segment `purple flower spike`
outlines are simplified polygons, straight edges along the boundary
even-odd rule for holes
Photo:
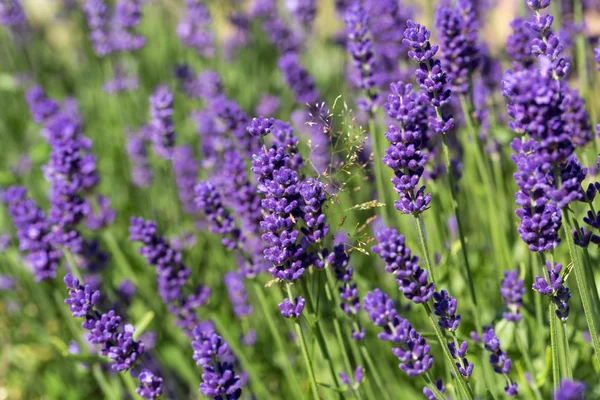
[[[386,265],[386,271],[393,274],[396,278],[399,288],[404,294],[406,298],[416,303],[426,303],[433,295],[435,284],[428,282],[428,273],[419,267],[417,256],[412,256],[410,250],[405,244],[405,237],[392,228],[385,228],[380,230],[375,234],[378,244],[372,248],[373,252],[379,255]]]
[[[428,400],[437,400],[437,397],[433,391],[427,387],[423,387],[423,393],[427,399]],[[436,388],[440,393],[444,393],[446,389],[444,385],[443,384],[442,379],[438,379],[435,383]]]
[[[429,41],[430,33],[424,26],[409,20],[404,35],[404,39],[403,43],[411,48],[408,53],[409,57],[419,62],[419,67],[416,72],[416,81],[422,91],[421,97],[425,103],[436,109],[436,116],[429,117],[429,128],[434,132],[440,134],[444,134],[450,130],[454,124],[454,119],[450,116],[444,116],[439,109],[450,102],[451,92],[448,87],[449,79],[439,60],[433,58],[438,49],[437,45],[431,45]]]
[[[438,9],[435,20],[440,36],[443,66],[448,72],[452,84],[453,92],[465,95],[469,89],[470,76],[478,66],[481,57],[477,40],[478,23],[473,2],[469,0],[459,0],[456,5],[442,4]]]
[[[573,381],[567,379],[563,379],[558,387],[554,393],[553,400],[584,400],[586,390],[586,386],[583,382]]]
[[[432,46],[429,41],[431,34],[429,30],[426,27],[411,20],[407,20],[407,27],[404,33],[403,43],[412,49],[408,52],[409,57],[418,62],[430,61],[437,52],[439,47],[436,45]]]
[[[304,308],[305,304],[305,299],[301,296],[295,298],[293,303],[288,299],[286,299],[281,303],[279,305],[280,310],[283,317],[296,319],[300,317]]]
[[[214,359],[222,359],[230,356],[230,350],[228,344],[212,329],[208,329],[207,325],[199,324],[194,328],[193,333],[192,349],[194,350],[193,358],[198,366],[205,366],[213,363]]]
[[[553,265],[548,261],[546,261],[546,267],[548,271],[549,277],[549,281],[544,278],[540,276],[536,276],[535,282],[532,286],[533,289],[543,295],[551,295],[561,287],[563,283],[563,279],[560,275],[562,268],[562,264],[556,263]]]
[[[486,350],[491,352],[489,359],[491,365],[496,373],[504,375],[508,375],[511,369],[512,362],[506,352],[502,351],[499,340],[496,335],[492,327],[483,327],[483,335],[482,339]],[[516,396],[518,393],[518,384],[508,381],[504,391],[510,396]]]
[[[163,379],[160,377],[155,375],[150,371],[145,369],[140,372],[138,377],[139,383],[140,381],[140,386],[136,389],[136,393],[143,398],[152,400],[157,399],[161,396],[163,389]]]
[[[258,117],[260,118],[253,118],[252,120],[246,129],[248,133],[252,136],[264,136],[269,134],[273,130],[273,126],[276,121],[272,118]]]
[[[203,381],[200,385],[200,393],[210,398],[217,399],[230,399],[232,400],[239,399],[242,394],[240,377],[236,375],[232,364],[225,362],[218,362],[213,365],[209,365],[204,368],[204,372],[202,376]]]
[[[211,30],[211,17],[207,8],[201,0],[186,0],[186,10],[182,15],[184,16],[177,27],[177,35],[185,46],[195,50],[200,56],[207,57],[212,57],[215,51],[214,44],[214,34]]]
[[[439,318],[438,324],[443,329],[445,329],[452,332],[457,330],[462,316],[456,314],[457,303],[456,299],[449,295],[445,289],[440,292],[436,292],[433,294],[434,302],[434,312]]]
[[[295,96],[297,102],[307,104],[313,106],[318,103],[320,95],[318,90],[317,90],[313,79],[301,64],[298,56],[294,53],[287,53],[280,58],[278,64],[280,70],[286,83],[291,89]]]
[[[150,97],[150,110],[151,120],[150,125],[152,129],[152,140],[155,152],[162,158],[167,159],[171,158],[172,153],[175,142],[175,133],[173,119],[174,96],[167,86],[161,84]]]
[[[364,301],[364,308],[375,325],[382,327],[383,331],[378,336],[381,340],[390,341],[399,346],[392,349],[393,354],[401,361],[400,368],[410,376],[414,376],[422,374],[429,370],[433,364],[433,356],[429,355],[430,348],[425,339],[413,329],[409,322],[398,315],[393,303],[385,293],[378,289],[374,291],[366,294]]]
[[[357,1],[349,6],[346,11],[344,19],[346,34],[348,39],[347,44],[348,51],[352,57],[354,67],[358,76],[358,87],[364,91],[368,99],[359,102],[359,106],[365,104],[364,111],[372,111],[378,97],[377,91],[375,89],[375,79],[374,74],[377,72],[373,50],[373,44],[369,35],[369,17],[361,2]]]
[[[100,297],[100,292],[97,290],[93,290],[88,284],[84,287],[80,286],[78,279],[74,278],[71,274],[67,274],[64,278],[64,282],[69,290],[69,298],[64,301],[68,305],[73,317],[84,317],[93,310]]]
[[[520,313],[523,297],[525,293],[524,281],[518,277],[518,270],[512,271],[504,271],[504,279],[502,280],[500,292],[510,312],[506,313],[503,313],[503,317],[507,320],[513,322],[519,322],[523,316]]]

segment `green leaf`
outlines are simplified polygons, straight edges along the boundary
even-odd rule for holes
[[[155,314],[153,311],[147,311],[141,319],[135,326],[135,331],[133,337],[136,341],[142,333],[146,330],[154,318]]]

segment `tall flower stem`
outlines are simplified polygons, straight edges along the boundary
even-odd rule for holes
[[[442,144],[445,161],[446,169],[448,176],[453,207],[457,223],[459,237],[461,245],[461,252],[467,276],[470,295],[472,303],[474,320],[477,330],[480,335],[482,331],[477,310],[477,301],[472,274],[468,257],[464,232],[464,226],[463,226],[457,198],[455,183],[451,167],[448,144],[446,135],[442,133]],[[437,108],[438,119],[441,119],[441,111]]]
[[[379,201],[384,204],[382,211],[384,222],[389,225],[390,221],[389,201],[392,199],[388,199],[386,195],[386,188],[384,178],[384,170],[382,166],[382,161],[383,157],[381,149],[381,142],[376,125],[374,112],[371,111],[369,121],[369,129],[372,139],[372,143],[374,158],[373,162],[375,169],[375,179]]]
[[[299,320],[297,318],[294,322],[295,326],[295,329],[299,339],[303,356],[305,361],[306,366],[309,377],[311,391],[314,399],[319,399],[318,387],[312,363],[305,336],[303,332],[302,327]],[[286,283],[286,289],[289,300],[293,302],[294,300],[290,283]]]
[[[517,325],[515,335],[517,344],[525,362],[525,365],[528,371],[531,371],[532,374],[535,369],[531,359],[530,352],[523,337],[524,335],[524,330],[521,325]],[[532,382],[530,384],[534,393],[536,400],[542,400],[542,397],[538,389],[534,380],[532,378]]]
[[[486,194],[486,198],[489,210],[497,210],[498,206],[494,199],[500,197],[499,189],[494,187],[494,181],[489,169],[489,163],[486,162],[483,155],[484,151],[477,135],[476,127],[473,121],[471,114],[472,108],[470,103],[463,94],[460,98],[461,106],[469,135],[469,141],[473,149],[472,153],[475,155],[475,159],[482,181]],[[504,226],[503,222],[499,220],[499,216],[503,213],[493,212],[490,213],[491,219],[491,235],[495,250],[503,257],[503,261],[497,262],[496,265],[510,265],[510,257],[507,245],[504,239]],[[502,268],[497,268],[498,275],[502,278]]]
[[[553,386],[555,390],[558,387],[560,379],[559,353],[558,350],[557,326],[556,319],[557,317],[555,312],[556,308],[551,297],[548,307],[548,316],[550,332],[551,348],[552,369],[553,379]],[[550,282],[549,274],[545,266],[545,260],[541,252],[539,253],[541,261],[542,268],[546,281]],[[552,264],[554,261],[552,258]]]
[[[426,267],[432,282],[435,284],[435,281],[432,264],[428,247],[424,232],[424,228],[422,220],[420,215],[414,215],[415,221],[417,226],[417,230],[421,247],[421,250],[423,254],[424,260],[425,258]]]
[[[277,327],[270,311],[270,308],[264,293],[263,289],[255,279],[253,283],[256,295],[262,311],[267,323],[267,326],[275,343],[278,352],[286,358],[283,367],[283,372],[288,383],[290,390],[296,393],[299,386],[297,379],[290,362],[288,362],[288,355],[282,339],[280,330]],[[297,398],[302,398],[298,394]]]
[[[433,326],[436,335],[447,360],[449,363],[454,374],[457,385],[462,396],[470,400],[474,399],[474,394],[472,389],[458,369],[454,360],[451,355],[445,340],[444,334],[438,324],[429,304],[427,303],[423,303],[426,312]]]
[[[563,224],[563,228],[568,245],[575,272],[576,280],[580,295],[586,320],[594,348],[596,360],[600,366],[600,341],[598,337],[596,326],[587,286],[585,274],[582,270],[582,266],[571,234],[572,226],[570,216],[567,209],[563,209],[563,215],[565,218],[565,224]]]
[[[568,379],[573,379],[572,367],[570,355],[570,349],[568,337],[567,332],[566,322],[562,322],[562,331],[563,347],[565,359],[565,372]]]
[[[334,318],[333,322],[337,336],[339,331],[338,343],[340,344],[348,371],[352,371],[349,359],[345,352],[344,342],[343,337],[351,337],[346,326],[344,326],[345,330],[341,328],[340,323],[336,315],[340,313],[341,308],[339,296],[333,296],[335,292],[334,277],[330,267],[327,267],[325,272],[327,280],[327,292],[332,295],[333,298],[329,298],[329,301],[334,303],[335,307]],[[380,389],[385,400],[391,400],[384,390],[383,381],[379,376],[378,371],[372,363],[370,364],[368,359],[365,358],[369,368],[369,373],[373,375],[376,384]],[[350,346],[356,362],[360,364],[360,359],[365,357],[359,350],[358,347],[354,341],[350,338]],[[370,398],[376,398],[371,384],[367,381]],[[361,347],[363,344],[361,341]]]
[[[311,327],[316,338],[320,350],[328,365],[332,381],[336,387],[339,387],[338,377],[325,339],[325,335],[321,324],[316,317],[314,323]],[[306,279],[303,279],[302,282],[306,298],[306,302],[310,313],[314,316],[316,311],[310,290],[309,290]],[[342,393],[339,393],[340,399],[344,399]],[[291,290],[289,287],[288,292]]]
[[[587,69],[586,40],[585,36],[581,33],[576,36],[576,56],[578,71],[578,77],[580,81],[580,85],[579,85],[583,99],[588,101],[588,92],[589,86]],[[574,0],[574,23],[580,25],[583,21],[583,8],[581,0]]]

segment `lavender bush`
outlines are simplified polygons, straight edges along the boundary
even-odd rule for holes
[[[468,0],[332,0],[139,1],[63,0],[45,8],[26,0],[0,0],[0,33],[3,61],[0,73],[0,299],[0,398],[15,399],[359,399],[533,399],[575,400],[600,398],[600,329],[598,172],[600,168],[600,47],[595,26],[598,9],[591,1],[528,0],[487,2]]]

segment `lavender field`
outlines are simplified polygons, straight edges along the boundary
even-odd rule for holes
[[[159,399],[355,400],[600,399],[600,176],[600,1],[591,0],[0,0],[0,400]]]

